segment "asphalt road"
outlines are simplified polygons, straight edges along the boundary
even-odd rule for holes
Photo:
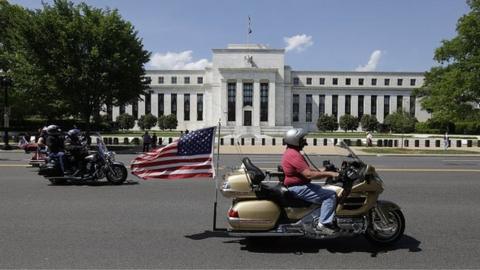
[[[112,186],[107,184],[51,186],[48,181],[37,175],[35,169],[24,167],[26,154],[0,152],[0,268],[480,268],[480,157],[365,157],[365,161],[376,166],[385,182],[385,190],[381,198],[397,202],[403,209],[407,223],[404,237],[394,247],[382,249],[372,246],[363,238],[327,240],[283,239],[271,242],[253,243],[241,238],[231,238],[222,233],[212,232],[212,219],[214,195],[214,182],[209,179],[165,181],[142,181],[130,175],[129,183],[121,186]],[[281,156],[252,156],[252,160],[262,168],[274,168]],[[225,155],[220,160],[221,174],[239,164],[240,157]],[[225,226],[225,213],[230,203],[219,195],[219,226]],[[118,159],[129,163],[134,155],[119,155]],[[316,163],[324,159],[338,160],[333,157],[312,156]]]

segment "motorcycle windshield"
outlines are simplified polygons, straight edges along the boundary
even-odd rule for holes
[[[104,142],[103,141],[102,137],[99,135],[98,134],[97,141],[98,152],[101,156],[105,156],[108,151],[108,150]]]
[[[358,162],[364,163],[363,162],[354,152],[347,144],[345,141],[339,141],[335,144],[335,148],[340,155],[349,157]]]

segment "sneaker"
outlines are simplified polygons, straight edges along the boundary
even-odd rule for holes
[[[322,234],[324,234],[329,235],[334,233],[337,232],[337,228],[332,224],[326,224],[318,223],[316,227],[315,228],[316,231]]]

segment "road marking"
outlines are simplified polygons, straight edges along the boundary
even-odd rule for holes
[[[0,167],[31,167],[30,165],[26,164],[0,164]]]
[[[376,168],[376,171],[397,172],[480,172],[480,169],[462,169],[454,168],[450,169],[424,168]],[[278,169],[276,168],[261,168],[262,170],[275,171]]]
[[[441,160],[444,162],[480,162],[480,159],[472,160],[465,160],[457,159],[459,160],[455,159],[450,159],[452,160]]]

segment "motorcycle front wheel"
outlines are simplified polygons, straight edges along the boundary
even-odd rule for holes
[[[403,213],[399,209],[384,210],[384,214],[387,220],[387,224],[383,224],[383,223],[379,217],[372,213],[372,218],[368,228],[365,233],[366,239],[373,244],[380,246],[387,246],[392,244],[400,239],[404,232],[405,228],[405,219]]]
[[[107,171],[106,176],[107,180],[111,183],[115,185],[119,185],[123,183],[126,179],[128,174],[126,167],[122,165],[118,164],[112,164],[111,166],[111,170]]]

